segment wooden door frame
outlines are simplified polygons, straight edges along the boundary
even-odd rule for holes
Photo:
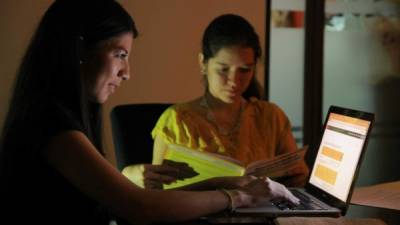
[[[312,165],[315,158],[317,145],[320,138],[322,127],[323,92],[323,79],[324,37],[325,15],[325,0],[306,0],[305,19],[305,40],[304,63],[303,120],[303,145],[309,145],[309,150],[306,156],[307,165]],[[265,99],[269,101],[270,77],[270,55],[271,13],[271,0],[265,0],[265,38],[264,83]]]

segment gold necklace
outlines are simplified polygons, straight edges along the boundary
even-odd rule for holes
[[[242,113],[244,110],[245,99],[241,98],[240,106],[240,110],[238,115],[232,128],[228,129],[225,128],[221,126],[220,125],[217,120],[209,105],[207,100],[205,96],[203,96],[201,101],[200,104],[201,105],[205,107],[206,107],[207,111],[207,117],[206,115],[207,120],[215,124],[219,133],[225,136],[232,138],[232,136],[239,128],[241,123],[241,119]]]

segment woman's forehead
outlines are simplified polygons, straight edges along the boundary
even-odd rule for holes
[[[255,63],[254,51],[253,49],[249,47],[236,46],[232,46],[230,47],[224,47],[219,50],[215,56],[211,58],[211,60],[220,64],[235,62],[248,65],[254,65]]]
[[[126,32],[108,39],[101,42],[98,47],[103,49],[118,48],[124,49],[128,51],[130,50],[133,40],[133,34],[130,32]]]

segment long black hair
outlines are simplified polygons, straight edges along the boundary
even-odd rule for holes
[[[18,140],[18,129],[22,129],[20,124],[30,116],[30,110],[47,101],[54,100],[63,104],[76,115],[82,124],[85,133],[97,148],[103,153],[101,131],[102,126],[101,117],[101,105],[90,102],[85,90],[84,80],[80,71],[79,66],[85,53],[94,49],[100,42],[127,32],[131,32],[134,38],[139,34],[130,15],[124,10],[120,4],[113,0],[98,0],[94,1],[86,0],[57,0],[48,9],[41,20],[35,33],[32,38],[18,71],[14,86],[14,90],[5,122],[0,143],[1,159],[5,150],[5,144],[7,140]],[[14,144],[7,143],[7,149]]]
[[[214,19],[207,27],[204,32],[202,40],[202,53],[204,57],[204,63],[217,54],[219,50],[225,47],[236,46],[248,47],[253,49],[255,60],[256,61],[260,59],[262,54],[259,38],[251,24],[241,16],[232,14],[224,14]],[[261,99],[263,96],[262,88],[254,75],[248,87],[243,94],[243,97],[247,99],[251,97],[255,97]]]

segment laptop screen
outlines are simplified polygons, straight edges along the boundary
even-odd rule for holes
[[[331,112],[328,116],[320,145],[318,151],[315,162],[313,166],[309,181],[313,185],[327,192],[331,195],[345,202],[347,199],[362,151],[368,132],[371,122],[367,120]]]

